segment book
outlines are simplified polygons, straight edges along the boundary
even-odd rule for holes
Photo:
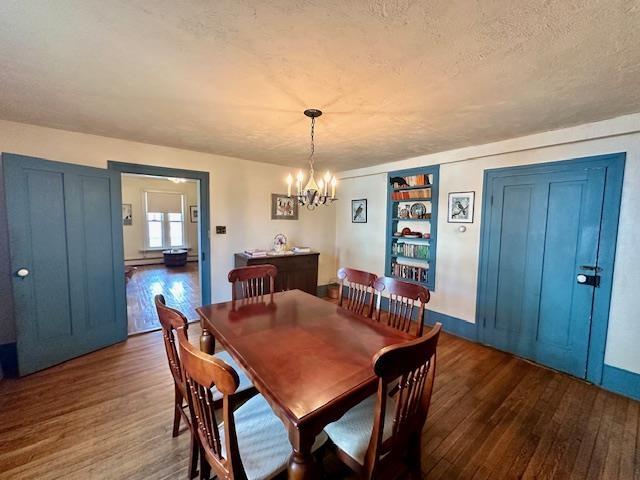
[[[252,249],[248,250],[243,251],[247,256],[254,257],[264,257],[268,256],[266,250],[256,249]]]

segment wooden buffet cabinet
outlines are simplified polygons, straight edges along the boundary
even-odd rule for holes
[[[278,274],[275,281],[275,292],[297,289],[304,291],[313,295],[317,294],[318,274],[318,268],[319,252],[311,252],[309,253],[298,253],[287,255],[260,257],[261,258],[250,257],[243,253],[235,253],[235,268],[240,267],[254,265],[272,264],[276,266],[278,270]]]

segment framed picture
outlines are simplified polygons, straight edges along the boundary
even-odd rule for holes
[[[296,199],[282,194],[271,194],[271,219],[284,220],[298,220],[298,204]]]
[[[473,223],[474,213],[474,202],[475,192],[453,192],[448,194],[448,223]]]
[[[351,201],[351,208],[352,212],[351,213],[352,223],[367,223],[367,199],[358,199]]]
[[[198,223],[199,217],[199,213],[198,206],[192,205],[193,206],[189,206],[190,220],[191,223]]]
[[[131,226],[132,224],[132,204],[122,204],[122,217],[123,225],[127,226]]]

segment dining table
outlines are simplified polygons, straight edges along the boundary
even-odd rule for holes
[[[382,347],[410,341],[413,337],[366,317],[355,314],[340,306],[299,290],[289,290],[250,299],[238,300],[203,306],[196,309],[201,319],[205,341],[200,343],[213,350],[213,343],[205,337],[220,343],[243,369],[283,423],[292,446],[292,452],[288,464],[288,477],[295,480],[320,478],[320,470],[311,452],[316,437],[327,424],[337,420],[353,407],[376,391],[377,379],[372,366],[372,358]]]

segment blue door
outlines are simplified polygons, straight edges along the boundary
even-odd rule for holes
[[[121,197],[120,176],[118,172],[74,165],[10,154],[2,154],[9,232],[19,374],[24,375],[126,339],[127,334],[121,217]]]
[[[480,279],[479,311],[481,315],[480,338],[485,343],[582,378],[586,375],[594,297],[597,286],[591,284],[591,276],[599,273],[598,259],[607,167],[597,162],[561,162],[546,166],[506,169],[488,173],[485,178],[485,202],[483,248],[483,266]]]

